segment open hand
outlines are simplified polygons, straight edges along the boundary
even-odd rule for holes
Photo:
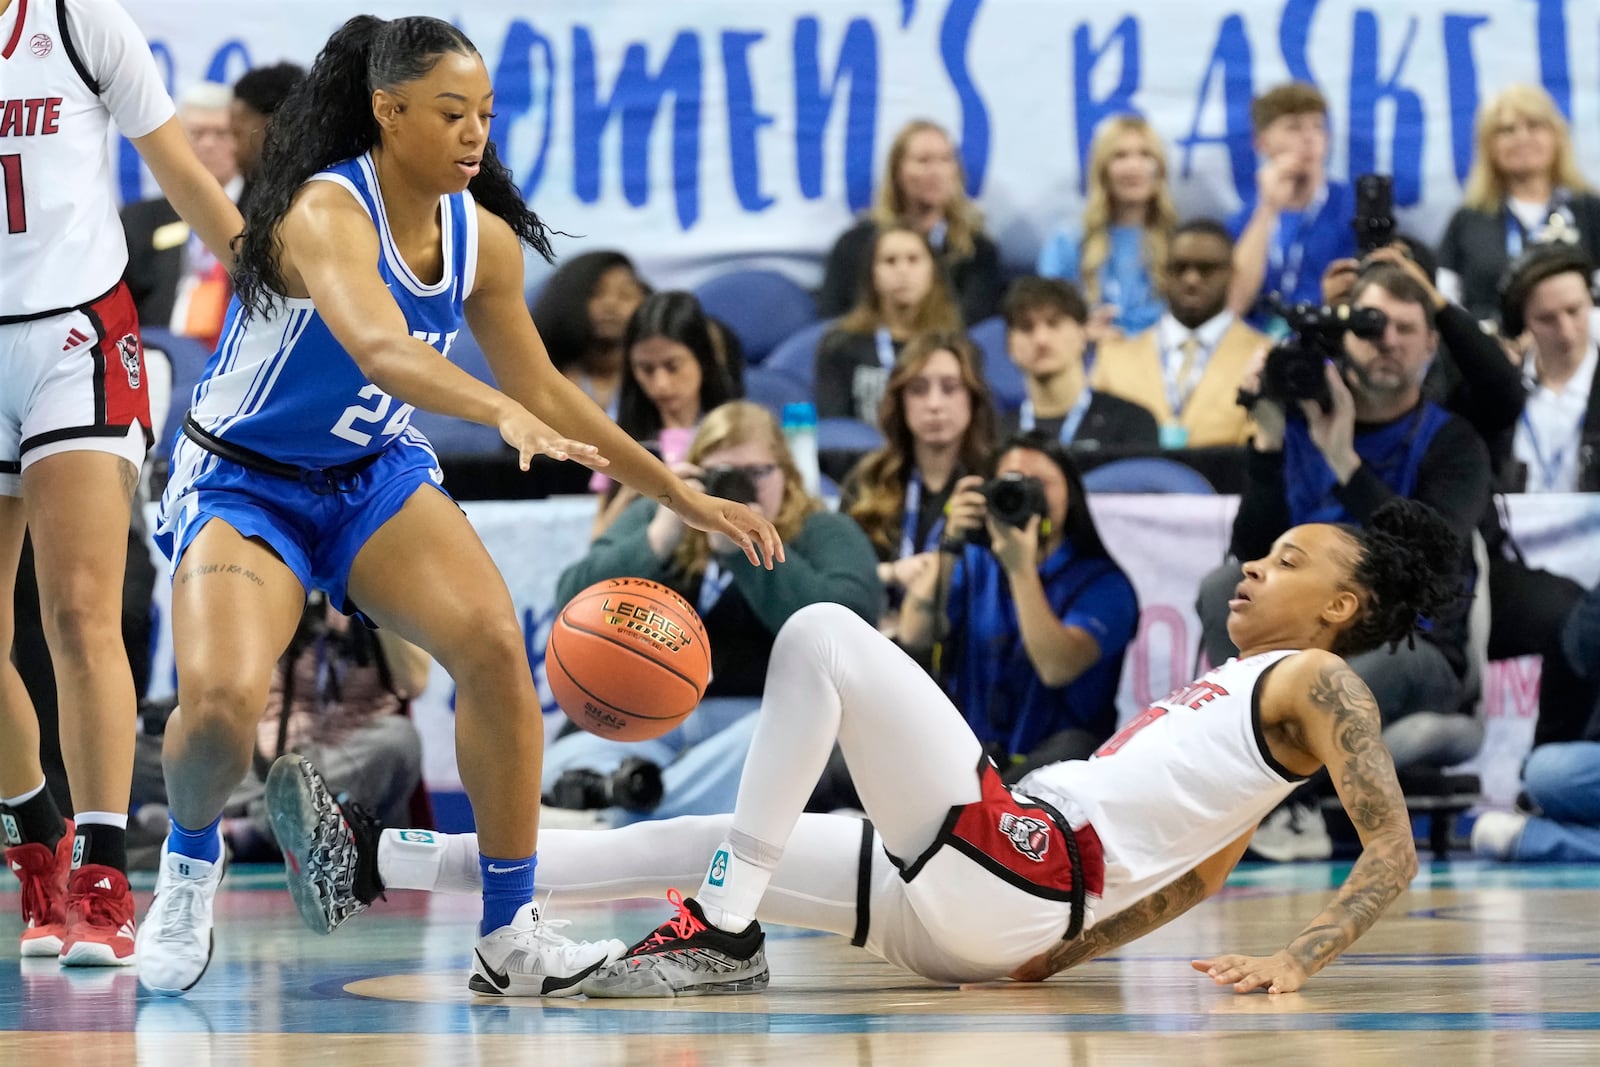
[[[1330,361],[1325,365],[1324,372],[1332,400],[1332,409],[1326,412],[1315,401],[1301,400],[1300,405],[1306,419],[1309,435],[1337,477],[1341,485],[1347,483],[1361,461],[1354,448],[1353,441],[1356,418],[1354,397],[1338,368]]]
[[[557,460],[572,460],[592,469],[608,466],[609,461],[600,455],[596,446],[563,437],[547,424],[523,408],[518,407],[502,419],[498,427],[503,440],[518,451],[518,462],[521,470],[528,471],[534,456],[545,455]]]
[[[712,534],[724,534],[746,557],[750,563],[772,569],[774,563],[784,561],[784,550],[777,532],[772,523],[745,504],[710,496],[703,492],[692,490],[687,496],[671,507],[688,526]]]
[[[1261,989],[1269,993],[1285,993],[1297,991],[1309,977],[1300,963],[1284,950],[1267,957],[1254,957],[1236,954],[1229,954],[1190,962],[1193,969],[1206,975],[1219,985],[1232,985],[1236,993],[1246,993]]]

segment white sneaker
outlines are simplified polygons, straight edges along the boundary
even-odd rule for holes
[[[213,948],[213,902],[225,869],[225,858],[212,863],[169,852],[167,843],[163,843],[152,905],[136,936],[141,984],[151,992],[175,997],[193,987],[203,975],[211,959]]]
[[[1274,810],[1260,825],[1250,841],[1249,850],[1262,858],[1277,862],[1290,862],[1300,860],[1328,860],[1332,853],[1332,843],[1320,807],[1292,801]]]
[[[1516,812],[1490,811],[1479,815],[1472,827],[1470,839],[1472,852],[1477,856],[1499,860],[1512,860],[1515,846],[1528,820],[1528,815]]]
[[[535,996],[566,997],[579,995],[581,982],[601,967],[621,957],[628,947],[616,938],[595,942],[574,942],[557,931],[569,924],[567,920],[542,920],[533,902],[521,906],[511,923],[478,939],[469,986],[471,992],[489,996]]]

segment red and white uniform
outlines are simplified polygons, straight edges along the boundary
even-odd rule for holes
[[[116,453],[140,463],[149,422],[148,390],[132,304],[119,282],[128,256],[113,194],[110,146],[111,123],[132,139],[149,134],[173,116],[174,109],[143,35],[115,0],[14,0],[0,20],[0,494],[17,495],[20,469],[52,452],[85,448]]]
[[[1285,649],[1227,662],[1133,718],[1089,760],[1058,763],[1039,769],[1016,784],[1016,792],[1048,801],[1075,827],[1082,820],[1093,826],[1103,848],[1104,880],[1099,902],[1090,902],[1094,919],[1103,920],[1175,880],[1259,823],[1302,779],[1274,761],[1261,730],[1258,690],[1266,670],[1296,652]]]

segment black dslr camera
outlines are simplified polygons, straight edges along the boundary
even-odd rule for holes
[[[1261,398],[1276,402],[1290,418],[1299,415],[1298,400],[1313,400],[1326,412],[1332,409],[1332,398],[1323,368],[1330,360],[1341,372],[1350,364],[1342,341],[1347,332],[1367,341],[1381,339],[1387,327],[1387,317],[1380,309],[1341,305],[1335,308],[1302,303],[1287,307],[1274,300],[1274,311],[1284,318],[1291,331],[1288,338],[1268,352],[1257,395],[1240,390],[1238,402],[1248,410]]]
[[[704,490],[708,495],[748,505],[759,499],[755,482],[746,471],[740,468],[731,466],[717,466],[706,469],[703,479]]]
[[[613,773],[605,774],[586,768],[572,768],[560,774],[543,800],[551,806],[567,809],[590,810],[616,806],[632,811],[649,813],[660,804],[665,790],[660,767],[653,762],[639,757],[627,757]]]
[[[987,501],[989,514],[998,522],[1022,529],[1035,514],[1043,518],[1047,513],[1048,507],[1043,484],[1039,479],[1015,473],[997,475],[982,485],[979,491]]]
[[[1392,239],[1397,227],[1393,211],[1393,181],[1388,175],[1368,174],[1357,178],[1355,184],[1356,209],[1352,225],[1355,232],[1359,256],[1364,257],[1379,248],[1385,247]]]

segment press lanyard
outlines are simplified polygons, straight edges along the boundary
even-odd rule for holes
[[[880,326],[875,333],[877,360],[885,371],[893,371],[896,360],[896,354],[894,348],[892,335],[887,327]]]
[[[1069,445],[1074,439],[1092,400],[1092,390],[1085,385],[1073,406],[1064,417],[1058,435],[1058,440],[1064,445]],[[1036,427],[1034,408],[1030,400],[1024,400],[1019,411],[1019,430],[1030,431]]]
[[[1569,446],[1580,442],[1586,422],[1586,414],[1578,419],[1572,438],[1559,448],[1553,449],[1547,459],[1528,413],[1525,408],[1519,417],[1525,431],[1539,470],[1540,480],[1545,491],[1554,491],[1566,464]]]
[[[714,558],[707,563],[697,599],[697,607],[702,616],[708,615],[716,605],[732,581],[734,576],[731,570],[724,570]]]
[[[920,551],[931,551],[938,546],[945,526],[945,516],[941,514],[932,526],[920,545],[916,544],[915,533],[922,506],[923,483],[919,472],[913,471],[905,492],[901,542],[899,558],[906,558]]]
[[[1285,300],[1292,300],[1304,262],[1307,230],[1315,223],[1328,199],[1328,186],[1324,183],[1317,194],[1299,214],[1299,220],[1292,241],[1285,246],[1283,239],[1283,221],[1280,215],[1270,250],[1272,266],[1279,270],[1279,293]]]
[[[1506,230],[1506,249],[1508,258],[1514,260],[1521,255],[1530,237],[1535,242],[1542,241],[1556,218],[1561,220],[1561,231],[1566,232],[1573,224],[1563,194],[1558,190],[1544,213],[1546,224],[1537,232],[1530,235],[1521,220],[1507,203],[1504,207]]]

